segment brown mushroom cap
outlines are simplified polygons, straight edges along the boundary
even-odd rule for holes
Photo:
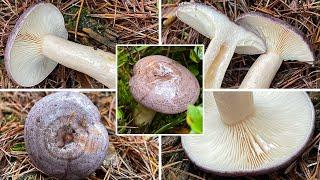
[[[38,3],[28,8],[20,17],[16,23],[15,26],[8,39],[4,55],[6,69],[9,76],[14,82],[20,85],[29,87],[37,84],[44,80],[54,69],[58,63],[42,55],[41,51],[42,47],[42,38],[47,35],[54,35],[62,38],[67,39],[68,33],[64,24],[64,19],[58,8],[49,3]]]
[[[174,114],[182,112],[187,109],[188,104],[194,104],[198,98],[200,91],[199,83],[195,77],[188,69],[177,62],[167,57],[159,55],[154,55],[152,56],[148,56],[141,59],[136,63],[133,69],[133,75],[129,82],[130,90],[135,100],[144,106],[153,110],[167,114]]]
[[[99,167],[106,156],[108,144],[108,134],[100,119],[100,115],[98,109],[94,105],[85,95],[74,92],[59,92],[47,96],[38,101],[31,109],[27,117],[25,124],[25,141],[28,154],[33,164],[42,171],[48,175],[63,179],[80,179],[89,175]]]

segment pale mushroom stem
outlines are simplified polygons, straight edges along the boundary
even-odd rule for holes
[[[206,89],[213,88],[220,88],[225,74],[235,50],[236,46],[236,42],[231,44],[230,43],[217,41],[214,38],[210,43],[205,53],[204,59],[205,75],[205,80],[204,84]]]
[[[233,125],[241,122],[254,114],[254,105],[252,92],[213,92],[213,93],[218,109],[221,119],[225,124],[229,125]]]
[[[253,88],[269,88],[274,77],[277,72],[281,66],[282,60],[278,54],[272,52],[268,52],[268,53],[260,55],[259,57],[254,63],[249,70],[245,77],[240,86],[240,88],[252,89]]]
[[[102,51],[102,50],[91,47],[78,44],[56,36],[48,35],[43,38],[42,45],[42,51],[43,55],[69,68],[74,69],[78,71],[86,74],[90,76],[103,84],[109,88],[116,88],[116,59],[114,54]]]
[[[150,123],[153,119],[156,113],[157,112],[144,106],[139,103],[135,108],[134,111],[134,116],[133,121],[134,119],[134,124],[138,126],[142,126]]]

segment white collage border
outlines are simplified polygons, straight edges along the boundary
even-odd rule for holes
[[[94,92],[114,92],[116,96],[116,115],[115,126],[116,130],[115,135],[118,136],[144,136],[148,137],[149,136],[158,137],[158,179],[161,180],[162,174],[162,136],[194,136],[194,134],[118,134],[117,112],[118,104],[118,92],[117,88],[115,89],[81,89],[75,88],[65,89],[47,89],[49,88],[42,89],[38,88],[32,89],[31,88],[25,89],[15,89],[9,88],[11,89],[0,89],[0,93],[11,92],[66,92],[70,91],[87,93]],[[158,44],[116,44],[116,58],[118,53],[118,47],[121,46],[175,46],[175,47],[179,46],[183,47],[184,46],[203,46],[203,57],[204,55],[205,48],[203,44],[163,44],[162,41],[162,8],[161,10],[162,4],[162,0],[158,0],[158,6],[157,4],[158,10]],[[231,92],[251,91],[253,92],[258,91],[293,92],[320,92],[320,89],[208,89],[202,88],[202,96],[204,92],[222,91]],[[117,70],[117,76],[116,87],[118,87],[118,67]],[[203,122],[205,119],[205,115],[203,112]],[[202,78],[202,85],[204,84],[204,80]],[[203,105],[203,109],[205,109],[204,103],[202,101]],[[202,68],[203,66],[203,58],[202,60]],[[202,69],[202,75],[203,73],[203,67]],[[201,136],[200,134],[195,136]]]

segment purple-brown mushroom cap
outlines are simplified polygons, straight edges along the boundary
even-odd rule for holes
[[[107,131],[100,120],[100,114],[97,108],[85,95],[74,92],[59,92],[47,96],[38,101],[31,109],[27,117],[25,124],[25,141],[27,151],[33,165],[48,175],[56,177],[60,179],[81,179],[87,176],[96,170],[102,163],[106,155],[109,142]]]
[[[130,90],[135,100],[144,106],[157,112],[168,114],[175,114],[180,113],[186,110],[188,105],[196,102],[200,93],[200,87],[198,82],[194,75],[185,67],[177,62],[167,57],[159,55],[154,55],[152,56],[148,56],[141,59],[136,63],[133,69],[133,75],[129,82]]]
[[[58,63],[42,55],[42,38],[46,35],[50,34],[62,38],[67,39],[68,33],[65,27],[63,16],[57,7],[49,3],[39,3],[30,7],[20,16],[15,25],[14,28],[9,36],[6,46],[4,56],[5,66],[9,77],[17,84],[28,87],[36,85],[45,79],[54,69]]]

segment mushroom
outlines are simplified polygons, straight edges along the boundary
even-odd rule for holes
[[[266,173],[280,168],[289,163],[301,153],[312,136],[315,119],[315,114],[313,105],[308,96],[305,92],[298,91],[292,92],[266,91],[242,92],[223,92],[205,92],[204,97],[205,115],[203,136],[187,136],[182,137],[182,144],[185,151],[191,161],[201,168],[214,173],[226,176],[255,175]]]
[[[17,84],[28,87],[36,85],[45,79],[54,69],[57,65],[59,63],[65,66],[87,74],[100,82],[110,88],[115,88],[116,80],[116,66],[115,55],[95,48],[82,45],[66,40],[68,36],[68,33],[64,25],[64,19],[60,11],[53,5],[49,3],[38,3],[29,8],[21,15],[8,39],[5,51],[5,64],[9,77]]]
[[[134,121],[136,125],[140,126],[151,122],[156,112],[160,112],[166,114],[176,114],[187,110],[187,106],[196,102],[200,93],[200,87],[196,78],[188,69],[177,62],[167,57],[159,55],[151,55],[153,56],[148,56],[141,59],[134,65],[133,74],[129,82],[130,90],[133,97],[139,104],[134,111]]]
[[[313,53],[307,42],[303,37],[301,32],[285,22],[267,15],[259,13],[253,12],[251,13],[247,13],[242,15],[236,19],[236,23],[240,25],[249,31],[253,32],[266,42],[267,49],[266,53],[262,54],[254,63],[249,70],[241,84],[240,88],[268,88],[270,85],[276,73],[280,67],[283,60],[297,60],[303,62],[307,62],[312,64],[314,60]]]
[[[108,133],[104,126],[100,120],[100,114],[97,108],[85,95],[74,92],[59,92],[47,96],[36,102],[28,114],[25,123],[25,130],[24,128],[26,149],[33,165],[48,175],[56,177],[60,179],[81,179],[87,176],[96,170],[102,163],[106,155],[109,142],[108,139]]]
[[[239,54],[259,54],[264,53],[266,49],[265,44],[260,38],[253,33],[237,25],[228,19],[229,18],[212,7],[197,3],[181,3],[177,10],[177,17],[182,21],[190,26],[206,37],[212,39],[206,50],[204,58],[204,88],[220,88],[226,71],[233,55],[235,52]]]

